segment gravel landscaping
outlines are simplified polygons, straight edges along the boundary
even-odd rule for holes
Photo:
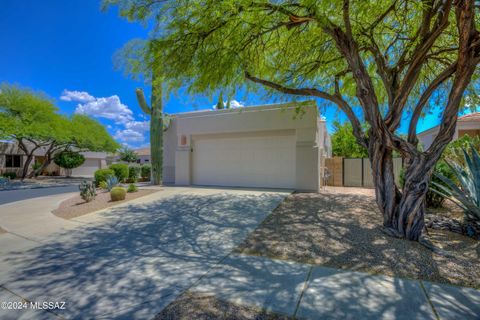
[[[257,320],[285,320],[294,318],[286,316],[274,314],[257,308],[242,306],[221,300],[211,295],[204,295],[197,293],[187,291],[180,296],[155,317],[155,320],[187,320],[194,319],[217,320],[231,319],[240,320],[254,319]]]
[[[110,192],[99,192],[94,200],[90,202],[86,202],[78,195],[75,196],[62,202],[57,209],[53,210],[52,213],[59,217],[66,219],[71,219],[80,216],[103,209],[129,201],[137,198],[151,194],[155,192],[162,191],[157,189],[140,189],[136,192],[126,194],[126,199],[124,200],[112,202],[110,198]]]
[[[258,255],[332,267],[407,278],[424,280],[480,288],[480,242],[458,234],[447,231],[429,229],[428,233],[430,238],[437,246],[455,253],[456,258],[437,255],[418,243],[389,237],[381,232],[382,217],[375,203],[373,190],[366,189],[330,187],[318,194],[310,193],[299,193],[290,195],[235,251],[247,254]]]

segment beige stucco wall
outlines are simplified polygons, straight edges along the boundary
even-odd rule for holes
[[[439,126],[438,126],[422,132],[417,135],[420,143],[423,146],[424,150],[428,149],[437,135],[439,130]],[[474,121],[464,121],[466,122],[458,121],[457,124],[456,130],[454,134],[453,141],[459,138],[459,132],[467,131],[472,130],[480,130],[480,122]]]
[[[164,172],[168,172],[173,167],[175,184],[188,185],[192,183],[192,142],[196,137],[204,135],[227,134],[252,135],[285,130],[293,130],[295,135],[296,173],[296,189],[301,190],[317,191],[319,187],[319,169],[320,149],[323,149],[323,142],[327,139],[326,128],[321,129],[316,103],[312,102],[303,108],[306,113],[298,117],[295,112],[295,104],[273,105],[235,109],[208,111],[203,111],[177,114],[172,121],[171,126],[164,136]],[[182,138],[186,143],[182,146]]]

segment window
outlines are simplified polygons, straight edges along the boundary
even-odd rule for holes
[[[141,159],[137,159],[137,163],[140,164],[141,163]]]
[[[8,168],[20,168],[21,166],[21,156],[19,155],[6,155],[5,167]]]
[[[149,160],[147,159],[145,159],[144,162],[149,162]]]

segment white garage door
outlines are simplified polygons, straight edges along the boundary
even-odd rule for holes
[[[253,187],[295,188],[295,135],[276,135],[271,136],[228,137],[224,138],[196,138],[193,142],[193,184],[202,185]]]
[[[73,169],[72,170],[72,176],[77,177],[93,177],[95,171],[99,169],[100,169],[100,163],[99,159],[85,159],[85,161],[80,167]]]

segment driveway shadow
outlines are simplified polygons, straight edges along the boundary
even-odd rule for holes
[[[259,195],[243,195],[221,194],[199,196],[183,194],[139,205],[124,206],[101,213],[108,219],[101,225],[85,225],[67,233],[59,234],[53,242],[23,251],[11,252],[2,257],[0,263],[8,269],[2,276],[0,283],[13,292],[31,301],[66,301],[66,310],[53,311],[67,318],[141,318],[155,315],[178,294],[190,286],[231,251],[282,201],[283,195],[268,193]]]

